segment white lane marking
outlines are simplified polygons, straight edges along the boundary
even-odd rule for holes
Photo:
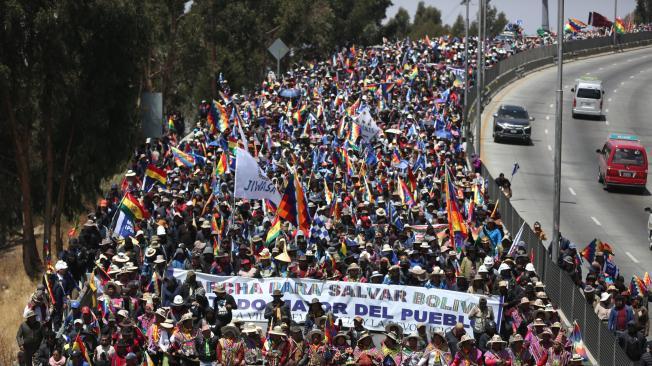
[[[551,145],[548,145],[547,147],[549,151],[552,151],[552,149]]]
[[[548,129],[544,129],[544,133],[547,134],[548,134]]]
[[[618,89],[614,89],[614,91],[612,92],[617,93],[618,91]]]
[[[600,66],[599,70],[603,70],[605,68],[601,67]]]
[[[634,78],[634,77],[633,75],[628,78],[632,79]]]
[[[591,216],[591,218],[597,226],[601,226],[601,224],[595,217]]]
[[[606,125],[609,125],[609,121],[607,120],[605,121]]]
[[[629,257],[632,262],[637,263],[639,263],[639,260],[634,257],[630,252],[626,251],[625,254]]]
[[[612,100],[612,98],[608,98],[608,102],[611,102]]]
[[[624,85],[625,83],[626,82],[621,82],[620,85]]]
[[[612,63],[613,66],[617,65],[617,63]]]
[[[545,116],[546,120],[550,120],[550,116],[546,116],[546,118]]]
[[[572,187],[569,187],[569,189],[570,193],[574,196],[576,196],[576,192],[574,191]]]
[[[605,112],[608,113],[609,111],[608,107],[606,110],[605,108]]]
[[[555,107],[553,106],[555,105],[551,103],[549,106],[551,108]]]

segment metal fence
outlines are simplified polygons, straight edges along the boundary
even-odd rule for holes
[[[569,321],[577,321],[581,328],[585,343],[599,365],[634,365],[617,343],[615,335],[608,329],[606,324],[598,319],[591,305],[587,301],[577,285],[572,281],[571,277],[554,262],[546,248],[534,232],[530,225],[525,223],[522,239],[526,244],[528,253],[531,253],[534,259],[533,264],[542,281],[546,286],[546,292],[551,302],[560,309]],[[483,164],[482,169],[482,176],[488,180],[488,193],[497,204],[502,223],[510,232],[515,233],[525,221],[513,207],[510,201],[500,190],[493,178]]]
[[[600,365],[635,365],[618,345],[615,335],[607,327],[606,323],[600,321],[580,290],[567,273],[558,266],[527,222],[524,227],[522,239],[526,244],[528,253],[532,253],[534,258],[533,263],[537,272],[546,286],[546,291],[551,302],[560,309],[569,321],[577,321],[581,328],[585,344]],[[490,69],[485,70],[485,87],[483,91],[483,102],[487,101],[490,96],[508,83],[531,71],[555,62],[556,46],[545,46],[539,48],[528,50],[502,61]],[[487,189],[490,197],[496,202],[504,227],[514,234],[524,222],[507,197],[503,195],[485,165],[483,163],[481,175],[488,181]],[[607,37],[566,42],[564,46],[566,57],[581,57],[613,50],[611,39]],[[652,31],[623,35],[620,39],[619,48],[628,48],[652,44]],[[477,94],[475,89],[469,91],[469,108],[466,121],[471,122],[475,121],[476,112],[475,99]],[[473,129],[467,127],[467,157],[473,153],[473,146],[470,139]]]

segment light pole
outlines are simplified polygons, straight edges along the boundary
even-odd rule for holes
[[[480,141],[481,129],[482,105],[483,78],[484,64],[484,54],[483,56],[484,45],[483,30],[485,22],[484,15],[485,0],[479,0],[478,15],[478,31],[477,54],[477,66],[476,85],[477,89],[476,98],[476,119],[474,135],[474,144],[475,152],[479,158],[480,157],[481,151],[481,145]]]
[[[615,48],[617,45],[617,39],[616,24],[617,10],[618,4],[618,0],[614,0],[614,16],[612,29],[613,37],[613,42]],[[616,53],[618,51],[617,48],[615,49]]]
[[[561,167],[562,145],[562,131],[563,85],[563,38],[564,0],[558,0],[557,38],[557,79],[556,102],[555,137],[554,170],[554,185],[553,218],[553,230],[552,249],[553,261],[557,260],[559,256],[560,222],[560,206],[561,184]]]
[[[548,7],[548,0],[542,0],[542,19],[541,28],[546,31],[549,31],[549,26]]]
[[[469,6],[470,0],[465,0],[461,3],[466,5],[465,30],[465,40],[464,45],[465,49],[464,68],[465,72],[464,81],[465,85],[464,92],[464,117],[466,122],[468,115],[468,102],[469,80],[468,79],[469,67],[468,38],[469,36]]]

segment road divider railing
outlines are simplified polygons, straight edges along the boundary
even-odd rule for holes
[[[574,283],[569,274],[558,266],[549,253],[548,248],[539,238],[528,223],[525,223],[521,240],[526,243],[528,253],[533,253],[533,264],[542,281],[546,286],[546,292],[551,302],[561,310],[570,322],[576,320],[582,329],[583,341],[599,365],[617,365],[621,366],[635,365],[618,344],[616,337],[596,315],[592,304],[588,303],[579,287]],[[547,45],[518,53],[485,70],[483,94],[483,104],[488,103],[494,94],[511,82],[543,67],[556,64],[556,45]],[[606,37],[564,42],[564,59],[573,59],[631,48],[652,45],[652,31],[620,35],[618,46],[614,46],[612,38]],[[480,173],[488,182],[487,188],[490,197],[497,204],[503,226],[511,232],[515,232],[525,221],[514,208],[508,198],[503,194],[483,162]],[[469,108],[466,121],[471,122],[475,121],[476,113],[475,99],[477,95],[474,89],[469,92]],[[467,125],[467,157],[474,153],[472,141],[474,129]]]

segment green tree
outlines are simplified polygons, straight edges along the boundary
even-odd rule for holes
[[[640,23],[648,23],[652,21],[652,0],[636,0],[636,5],[634,15],[635,22]]]
[[[450,29],[450,34],[455,37],[464,37],[465,33],[465,20],[464,18],[461,14],[457,16],[457,17]]]
[[[420,1],[417,7],[410,33],[410,37],[413,39],[418,39],[422,38],[426,35],[431,35],[438,36],[445,33],[441,18],[441,11],[435,7],[431,6],[425,6],[424,2]]]
[[[411,25],[410,16],[408,12],[400,6],[395,16],[388,21],[382,29],[383,35],[389,39],[400,39],[404,38],[409,34]]]
[[[143,62],[146,30],[136,6],[125,0],[105,0],[87,4],[74,1],[33,1],[28,3],[12,0],[2,0],[0,4],[0,19],[6,28],[0,37],[0,99],[2,103],[1,124],[10,128],[0,130],[0,140],[9,142],[13,149],[9,154],[16,164],[6,166],[5,174],[14,179],[0,182],[1,191],[12,190],[5,185],[15,185],[20,208],[20,217],[6,217],[4,211],[0,216],[3,221],[20,224],[22,228],[23,262],[26,272],[33,276],[41,267],[34,232],[35,213],[43,216],[45,239],[51,238],[50,226],[64,213],[70,214],[83,208],[82,202],[97,198],[101,179],[113,173],[129,154],[129,147],[137,135],[137,114],[138,86]],[[62,239],[58,230],[57,239]]]

